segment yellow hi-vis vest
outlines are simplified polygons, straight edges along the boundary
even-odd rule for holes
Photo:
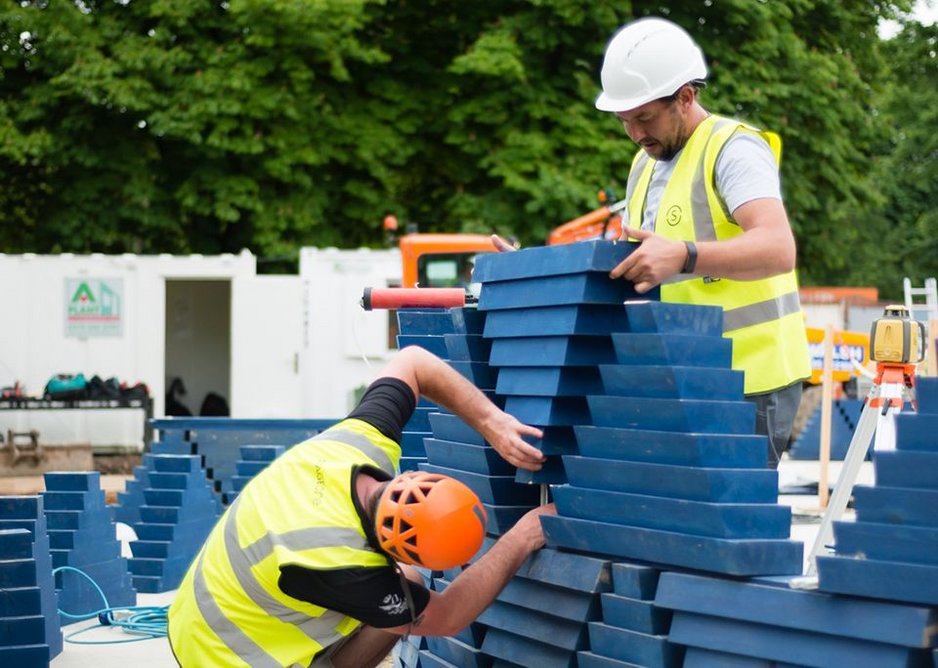
[[[394,476],[400,457],[400,446],[363,421],[349,418],[313,438],[291,448],[254,477],[220,519],[190,567],[169,610],[169,636],[175,656],[183,667],[228,667],[273,668],[296,665],[307,666],[321,649],[350,634],[361,624],[358,620],[286,595],[278,587],[281,565],[296,565],[318,570],[351,567],[383,567],[390,561],[370,547],[351,496],[355,493],[352,475],[356,466],[370,465]]]
[[[724,310],[724,335],[733,341],[732,368],[744,371],[744,393],[748,395],[774,391],[811,376],[810,361],[795,271],[763,279],[744,281],[679,274],[661,285],[661,301],[721,306]],[[778,162],[782,143],[777,134],[757,130],[733,119],[710,115],[695,130],[685,146],[665,187],[655,220],[655,233],[669,239],[683,241],[719,241],[742,235],[743,231],[732,218],[715,188],[715,167],[721,149],[736,131],[752,132],[766,139]],[[629,177],[629,219],[634,227],[640,227],[655,161],[640,149],[633,161]]]

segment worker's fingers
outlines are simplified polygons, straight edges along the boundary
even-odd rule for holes
[[[622,277],[628,273],[632,268],[636,261],[634,254],[628,257],[611,270],[609,276],[613,279],[617,279]]]
[[[491,234],[491,240],[496,249],[500,252],[513,251],[517,249],[514,246],[496,234]]]
[[[639,228],[636,228],[626,225],[622,232],[622,237],[628,239],[634,239],[640,241],[653,236],[653,232]]]

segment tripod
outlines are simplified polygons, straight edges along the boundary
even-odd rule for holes
[[[882,451],[895,449],[895,437],[894,414],[901,410],[906,399],[914,404],[913,394],[915,364],[878,362],[874,380],[852,438],[836,486],[824,515],[815,541],[807,560],[805,572],[806,580],[816,581],[817,566],[816,557],[833,539],[833,523],[839,520],[845,510],[857,478],[862,463],[865,459],[875,432],[874,450]]]

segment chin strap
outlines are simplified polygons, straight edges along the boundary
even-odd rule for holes
[[[411,633],[417,618],[415,607],[411,591],[411,584],[400,565],[397,561],[394,561],[395,569],[399,575],[406,602],[410,615],[410,619],[408,632],[404,637],[408,637]]]

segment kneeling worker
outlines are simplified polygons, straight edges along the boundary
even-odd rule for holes
[[[458,480],[422,471],[393,477],[401,453],[398,441],[421,395],[451,410],[483,435],[504,458],[515,466],[537,471],[544,455],[521,439],[523,435],[540,436],[540,432],[500,410],[449,365],[420,348],[407,348],[396,355],[346,419],[315,437],[291,448],[251,481],[218,522],[188,571],[169,611],[169,639],[180,666],[249,666],[253,668],[300,666],[365,668],[379,665],[402,634],[450,636],[470,623],[493,601],[531,552],[545,544],[539,515],[554,512],[552,503],[529,512],[441,594],[426,589],[413,565],[440,571],[467,563],[483,543],[485,514],[475,494]]]

